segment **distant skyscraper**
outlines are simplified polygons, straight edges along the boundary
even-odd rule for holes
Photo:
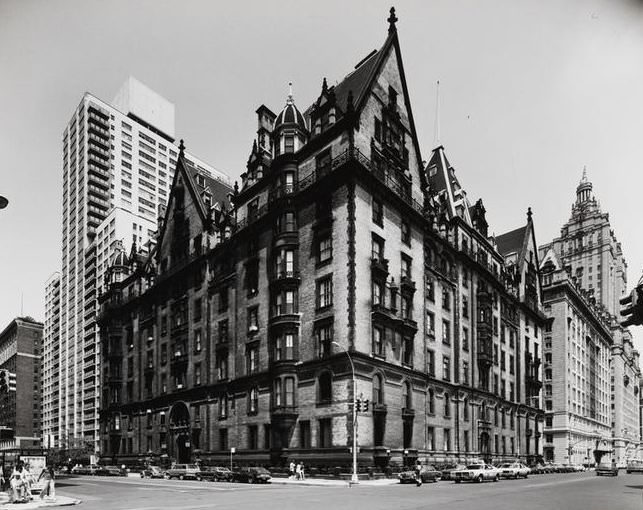
[[[50,351],[45,354],[44,372],[51,375],[42,398],[49,417],[43,434],[55,437],[55,444],[65,443],[66,438],[83,438],[98,447],[98,429],[99,379],[98,374],[99,344],[95,320],[96,302],[103,280],[103,275],[116,245],[121,243],[129,251],[134,242],[137,250],[145,250],[157,228],[157,219],[165,206],[172,181],[178,153],[174,138],[174,105],[130,76],[111,105],[86,92],[63,133],[63,194],[62,265],[60,277],[60,345],[49,336],[44,340]],[[198,171],[227,183],[228,177],[192,156],[186,155]],[[50,304],[45,314],[49,317],[55,315],[55,304]],[[57,348],[60,352],[57,358],[53,353]]]
[[[605,312],[609,315],[612,339],[611,380],[611,422],[614,457],[619,465],[624,465],[627,459],[642,455],[639,433],[640,423],[638,398],[640,376],[639,353],[634,349],[630,332],[619,325],[620,298],[624,295],[627,285],[627,266],[620,243],[616,237],[609,221],[609,214],[601,211],[600,205],[592,193],[592,185],[584,171],[576,192],[576,200],[572,207],[571,217],[561,230],[561,235],[549,244],[540,247],[541,261],[550,253],[556,257],[575,283],[586,292],[589,299],[599,307],[599,313]]]
[[[42,416],[43,447],[55,446],[58,437],[59,405],[58,388],[58,377],[57,368],[59,364],[60,346],[60,273],[56,272],[47,280],[45,288],[45,315],[43,336],[42,371],[42,394],[50,397],[43,401],[41,416]]]

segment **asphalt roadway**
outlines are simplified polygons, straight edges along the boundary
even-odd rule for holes
[[[643,509],[643,475],[621,473],[618,477],[596,477],[593,472],[564,474],[534,475],[526,479],[495,482],[457,484],[445,481],[418,487],[414,485],[361,485],[352,487],[288,485],[251,485],[226,483],[125,478],[80,477],[57,481],[57,493],[82,499],[79,510],[161,510],[167,509],[198,510],[206,509],[265,510],[365,509],[369,510],[392,509],[409,510],[413,509],[538,510],[639,510]]]

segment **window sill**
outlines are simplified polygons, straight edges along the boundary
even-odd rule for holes
[[[322,261],[317,262],[315,266],[316,269],[319,269],[324,267],[332,263],[333,259],[332,255],[331,257]]]

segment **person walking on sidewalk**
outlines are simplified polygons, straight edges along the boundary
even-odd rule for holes
[[[305,480],[305,469],[304,464],[302,461],[300,464],[300,480]]]
[[[291,460],[289,467],[289,471],[290,475],[289,477],[290,479],[294,479],[295,477],[295,464],[294,460]]]
[[[416,464],[415,468],[416,486],[419,487],[422,485],[422,480],[421,475],[422,467],[420,462],[419,460]]]
[[[42,479],[44,480],[44,484],[40,494],[40,501],[44,500],[45,493],[49,496],[52,501],[55,501],[55,482],[54,484],[55,476],[53,466],[44,467],[38,478],[38,482]]]
[[[297,463],[295,470],[296,474],[296,478],[297,480],[301,480],[301,472],[302,466],[300,461],[299,463]]]

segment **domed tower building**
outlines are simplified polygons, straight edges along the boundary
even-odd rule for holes
[[[273,149],[275,158],[282,155],[295,153],[305,145],[308,139],[309,131],[304,117],[295,105],[292,90],[292,83],[289,83],[290,90],[285,106],[275,119],[274,126],[272,133]]]

